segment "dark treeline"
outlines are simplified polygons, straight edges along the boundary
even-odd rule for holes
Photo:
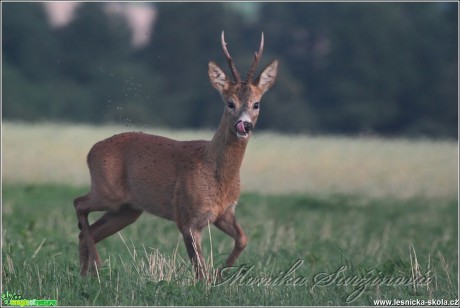
[[[212,59],[228,71],[220,45],[220,32],[225,29],[228,46],[241,73],[245,74],[258,47],[261,31],[265,32],[265,49],[259,70],[273,58],[280,60],[280,71],[276,86],[264,99],[258,127],[285,132],[349,134],[373,133],[386,136],[420,136],[458,138],[458,101],[457,3],[261,3],[250,14],[245,11],[247,4],[223,3],[163,3],[151,4],[157,11],[157,18],[151,29],[150,43],[138,48],[132,47],[132,29],[121,15],[107,14],[104,3],[82,3],[76,10],[74,19],[64,27],[51,27],[43,5],[38,3],[4,3],[2,12],[3,42],[2,110],[4,119],[34,121],[46,120],[97,123],[118,122],[127,124],[187,128],[214,128],[220,119],[223,105],[216,91],[210,86],[207,75],[207,62]]]

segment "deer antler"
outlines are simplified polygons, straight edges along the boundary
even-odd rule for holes
[[[253,63],[251,66],[249,71],[247,75],[247,81],[248,83],[252,82],[253,77],[255,72],[256,67],[260,59],[263,52],[264,44],[264,33],[262,32],[261,36],[261,40],[260,44],[259,51],[255,53],[255,58]]]
[[[221,37],[222,47],[227,59],[231,71],[236,83],[240,83],[241,81],[240,75],[234,63],[232,58],[229,53],[226,46],[228,44],[225,42],[224,35],[224,31],[222,31]]]

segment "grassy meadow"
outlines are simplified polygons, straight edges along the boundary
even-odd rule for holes
[[[286,136],[270,133],[255,133],[248,147],[242,169],[243,192],[237,210],[237,216],[249,239],[248,246],[237,261],[237,268],[228,270],[221,283],[195,281],[180,234],[173,223],[145,214],[134,224],[98,244],[99,253],[104,264],[94,277],[80,278],[77,246],[78,229],[72,200],[88,191],[89,179],[85,158],[90,147],[97,141],[122,131],[139,130],[179,139],[210,139],[211,131],[174,131],[112,126],[103,127],[53,124],[27,124],[4,122],[2,128],[2,292],[16,293],[27,299],[56,299],[61,306],[98,305],[110,306],[197,305],[245,306],[260,305],[375,305],[374,300],[423,300],[458,300],[458,143],[450,141],[298,136]],[[209,267],[217,268],[224,262],[233,245],[233,241],[211,225],[203,234],[203,250]],[[94,213],[89,218],[94,221],[100,214]]]

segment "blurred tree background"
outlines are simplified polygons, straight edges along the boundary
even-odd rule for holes
[[[146,9],[155,9],[155,21],[145,34],[149,39],[145,45],[133,45],[133,30],[124,14],[107,10],[107,3],[80,3],[71,22],[58,27],[51,24],[43,3],[9,3],[2,4],[3,45],[2,112],[3,119],[31,121],[60,121],[98,123],[116,122],[126,124],[186,128],[216,128],[223,106],[217,93],[210,85],[207,75],[207,62],[212,59],[228,72],[220,44],[220,31],[225,30],[229,48],[241,73],[245,74],[258,47],[261,30],[265,33],[265,50],[260,69],[273,58],[280,60],[280,70],[276,86],[264,99],[258,128],[291,133],[334,134],[361,134],[371,133],[386,136],[424,136],[436,138],[458,138],[458,3],[444,3],[143,3]]]

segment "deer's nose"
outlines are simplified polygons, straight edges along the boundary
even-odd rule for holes
[[[244,127],[247,132],[253,129],[253,123],[246,121],[243,122]]]

